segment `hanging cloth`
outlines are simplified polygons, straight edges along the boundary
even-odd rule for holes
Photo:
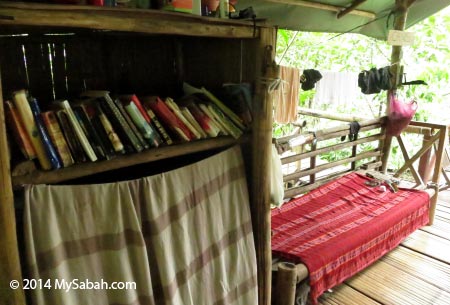
[[[295,122],[297,120],[298,110],[299,97],[300,77],[300,70],[297,68],[282,66],[280,66],[280,77],[281,81],[280,86],[276,94],[274,101],[275,102],[274,109],[274,121],[282,124]]]
[[[125,304],[166,305],[173,304],[196,305],[226,304],[235,305],[258,305],[256,267],[256,258],[244,165],[239,147],[234,147],[209,158],[182,168],[146,178],[115,183],[90,185],[60,186],[35,185],[26,187],[24,227],[28,270],[27,278],[42,279],[43,285],[49,280],[51,289],[34,289],[30,292],[34,305],[70,305]],[[56,280],[72,283],[76,280],[81,284],[86,282],[95,283],[131,282],[136,284],[134,289],[107,289],[103,286],[90,289],[59,289],[55,287]]]

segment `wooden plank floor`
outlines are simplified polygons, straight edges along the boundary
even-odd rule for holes
[[[324,293],[319,300],[320,304],[327,305],[358,305],[362,304],[409,305],[425,305],[450,304],[450,190],[444,190],[439,195],[438,206],[434,224],[420,229],[408,237],[402,244],[369,267],[333,289],[331,293]]]

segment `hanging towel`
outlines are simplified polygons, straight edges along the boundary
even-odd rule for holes
[[[323,78],[317,83],[316,90],[313,100],[314,108],[319,109],[325,108],[336,109],[350,110],[360,95],[360,91],[358,87],[358,73],[350,72],[323,72]],[[325,105],[325,107],[321,106]]]
[[[56,280],[70,282],[74,280],[96,282],[136,282],[136,289],[124,290],[88,289],[84,290],[36,289],[31,291],[33,304],[42,305],[63,304],[67,305],[128,304],[155,304],[204,305],[219,304],[258,305],[257,289],[256,260],[243,159],[239,148],[235,147],[204,160],[182,168],[150,177],[118,183],[75,186],[27,186],[25,192],[25,232],[26,250],[30,273],[28,277],[45,281],[49,278],[53,286]]]
[[[281,82],[274,101],[275,102],[274,109],[274,120],[278,123],[290,123],[296,121],[297,117],[299,98],[300,76],[300,70],[292,67],[280,66],[280,76]]]

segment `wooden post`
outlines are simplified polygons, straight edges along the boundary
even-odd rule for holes
[[[283,262],[278,265],[277,279],[276,284],[276,296],[275,305],[295,305],[295,294],[296,290],[297,278],[296,266],[292,263]]]
[[[445,127],[440,128],[439,135],[439,143],[438,148],[436,154],[436,159],[435,164],[432,181],[438,186],[440,175],[441,175],[442,161],[445,148],[447,142],[448,134],[448,126],[443,126]],[[430,218],[429,225],[433,225],[435,215],[436,205],[438,197],[439,189],[440,188],[436,187],[436,191],[434,195],[431,199],[429,216]]]
[[[2,94],[1,75],[0,76],[0,304],[11,305],[20,305],[25,304],[24,294],[22,288],[22,280],[16,232],[16,225],[14,207],[14,200],[10,172],[10,162],[7,139],[4,110],[4,103]],[[19,289],[10,289],[10,282],[13,280],[19,281],[20,285]]]
[[[260,305],[270,305],[271,297],[271,266],[272,262],[271,251],[271,227],[270,204],[270,169],[272,126],[272,94],[268,91],[269,83],[273,79],[278,78],[278,70],[274,60],[275,56],[276,36],[276,30],[273,28],[261,28],[261,36],[258,42],[258,49],[256,53],[258,66],[256,70],[256,92],[253,104],[253,113],[254,117],[252,135],[252,164],[251,193],[252,215],[253,224],[257,257],[258,277],[258,292]]]
[[[387,101],[386,114],[390,113],[389,112],[389,98],[390,94],[395,94],[397,86],[400,82],[401,78],[401,65],[400,65],[402,57],[402,46],[392,46],[391,59],[391,66],[390,71],[393,76],[391,80],[391,84],[393,89],[389,90],[387,94]],[[410,0],[396,0],[395,19],[394,30],[404,31],[407,18],[408,7],[414,2]],[[383,151],[382,160],[382,171],[385,172],[387,171],[387,165],[391,149],[392,141],[392,136],[386,136],[384,143],[382,146]]]

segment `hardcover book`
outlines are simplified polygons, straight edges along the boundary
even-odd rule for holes
[[[198,105],[202,101],[193,95],[191,95],[182,99],[178,101],[179,104],[184,106],[188,108],[193,117],[194,117],[201,127],[207,134],[207,135],[211,137],[215,137],[219,135],[220,129],[207,114],[202,111]]]
[[[190,131],[184,123],[179,120],[178,117],[173,114],[166,104],[158,97],[151,97],[153,98],[148,97],[145,101],[144,106],[150,108],[163,123],[168,128],[176,135],[182,140],[187,141],[191,141],[194,137]]]
[[[41,112],[41,116],[49,135],[51,140],[55,147],[63,166],[68,167],[74,163],[69,147],[63,134],[55,114],[53,111]]]
[[[87,162],[87,157],[81,144],[70,122],[70,120],[66,110],[62,109],[57,111],[56,112],[56,116],[60,125],[63,134],[65,138],[72,156],[75,162],[78,163]]]
[[[182,113],[179,108],[176,104],[170,97],[166,98],[165,102],[168,107],[175,115],[189,130],[192,134],[195,140],[196,139],[200,139],[202,136],[187,119]]]
[[[115,151],[111,142],[108,137],[106,130],[101,122],[100,113],[96,107],[96,106],[89,103],[80,104],[83,109],[95,132],[102,147],[107,159],[112,159],[115,155]]]
[[[159,133],[163,140],[164,140],[165,144],[169,145],[173,144],[173,140],[172,139],[153,111],[148,107],[145,107],[145,109],[147,113],[151,120],[151,122],[152,124]]]
[[[123,105],[134,123],[145,139],[154,147],[158,147],[162,142],[162,141],[158,134],[144,118],[139,110],[136,105],[132,101],[127,105]]]
[[[6,107],[5,108],[5,112],[6,120],[12,131],[15,139],[21,151],[25,158],[30,160],[36,158],[36,152],[33,146],[25,128],[16,109],[14,105],[10,100],[5,102]]]
[[[38,131],[30,105],[27,99],[27,95],[25,90],[21,90],[13,93],[13,102],[19,114],[20,118],[27,133],[36,152],[40,165],[43,170],[48,170],[52,169],[52,165],[46,151],[39,132]]]
[[[135,125],[125,109],[122,103],[122,99],[114,99],[114,102],[121,113],[127,122],[133,132],[139,141],[142,146],[146,149],[150,147],[150,145],[144,138]]]
[[[97,156],[94,151],[87,137],[79,123],[79,122],[74,113],[68,101],[66,99],[61,101],[57,101],[53,102],[61,109],[65,109],[68,116],[69,121],[85,152],[89,159],[93,162],[97,160]]]
[[[83,97],[95,98],[110,121],[114,129],[117,133],[127,152],[133,152],[131,151],[139,152],[143,150],[144,148],[134,133],[124,117],[114,102],[111,98],[108,91],[98,90],[93,91],[87,91],[82,94],[82,98]]]
[[[29,101],[30,107],[34,117],[35,122],[43,144],[44,144],[44,148],[47,155],[50,161],[52,169],[58,169],[63,167],[62,161],[61,161],[57,152],[49,136],[41,116],[41,111],[37,101],[35,98],[30,98]]]

